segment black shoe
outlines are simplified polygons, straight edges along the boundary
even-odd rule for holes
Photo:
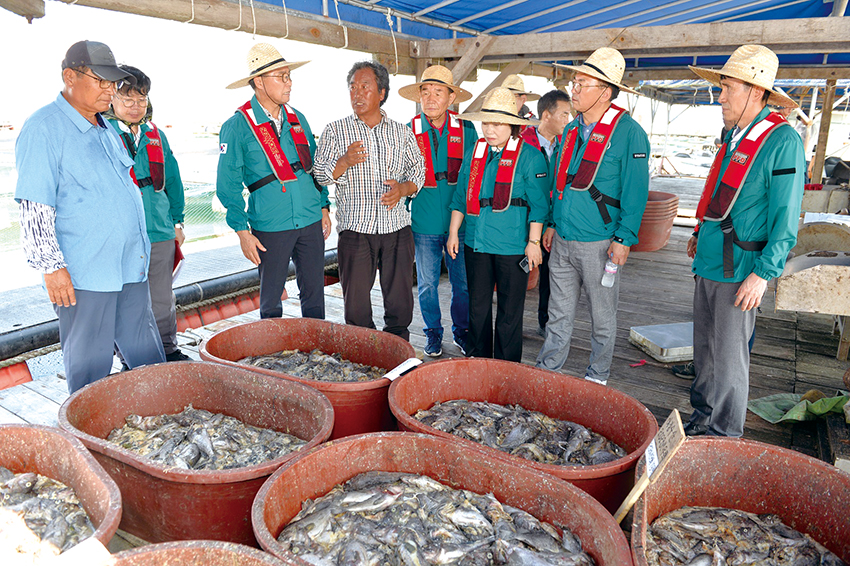
[[[690,421],[684,425],[684,431],[687,436],[702,436],[706,434],[709,429],[708,425]]]
[[[694,362],[692,361],[686,364],[674,365],[671,368],[671,370],[675,376],[681,378],[690,380],[695,379],[695,369]]]
[[[167,362],[184,361],[190,361],[193,359],[178,349],[173,352],[165,355]]]

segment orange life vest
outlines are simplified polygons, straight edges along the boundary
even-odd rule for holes
[[[565,142],[561,152],[556,179],[556,188],[559,200],[563,199],[563,191],[568,183],[572,190],[588,192],[590,196],[596,203],[604,223],[609,224],[612,219],[607,209],[609,205],[620,209],[620,201],[603,194],[593,183],[599,167],[609,146],[609,141],[620,119],[628,111],[612,104],[595,125],[589,139],[577,172],[573,175],[568,174],[578,136],[579,126],[573,127],[567,132]]]
[[[524,199],[511,199],[512,189],[516,167],[523,144],[522,139],[509,138],[501,155],[496,177],[493,198],[479,198],[490,145],[481,137],[474,148],[466,199],[468,215],[479,216],[481,208],[489,206],[496,212],[503,212],[510,206],[529,206]]]
[[[164,160],[164,152],[161,137],[157,128],[153,123],[149,122],[150,130],[144,134],[148,138],[146,146],[146,151],[148,159],[150,176],[140,179],[137,178],[133,167],[130,170],[130,174],[133,181],[140,189],[151,185],[157,193],[165,189]],[[131,133],[126,132],[122,132],[120,136],[131,157],[135,160],[136,154],[134,139]]]
[[[741,241],[735,232],[730,213],[739,195],[741,189],[761,149],[768,138],[778,127],[788,123],[779,113],[770,113],[762,120],[753,125],[745,136],[740,140],[718,185],[718,179],[722,161],[726,154],[728,143],[724,143],[717,153],[710,169],[697,209],[696,218],[700,221],[720,222],[721,231],[724,235],[723,256],[724,278],[734,277],[734,244],[747,251],[759,251],[765,248],[767,241]]]
[[[447,110],[447,122],[444,127],[448,127],[448,150],[447,171],[435,172],[433,156],[430,137],[423,126],[423,120],[428,120],[427,116],[420,114],[413,118],[411,126],[416,137],[417,143],[425,161],[426,176],[424,186],[426,188],[435,188],[439,180],[447,180],[450,185],[456,185],[463,157],[463,128],[455,112]]]

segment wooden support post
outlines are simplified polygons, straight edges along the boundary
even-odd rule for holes
[[[478,36],[471,44],[467,52],[456,62],[452,68],[452,74],[455,84],[459,85],[466,80],[470,73],[474,70],[485,54],[490,45],[494,41],[494,36]]]
[[[518,74],[528,65],[528,61],[521,60],[517,60],[508,64],[501,72],[481,93],[477,98],[473,100],[467,108],[466,111],[475,111],[479,110],[487,93],[494,88],[500,86],[506,77],[511,74]]]
[[[818,140],[812,168],[811,179],[813,183],[820,183],[822,179],[823,169],[832,115],[832,109],[835,96],[836,79],[828,79],[824,98],[822,115],[819,129]]]

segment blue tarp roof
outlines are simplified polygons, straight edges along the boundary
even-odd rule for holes
[[[339,18],[342,24],[368,28],[386,34],[390,29],[386,12],[390,12],[394,32],[410,39],[442,39],[467,37],[473,34],[510,35],[608,28],[617,29],[636,27],[827,17],[833,13],[833,2],[825,0],[497,0],[486,2],[479,0],[257,0],[281,10],[286,9],[327,17],[331,22]],[[627,60],[627,67],[632,69],[692,65],[721,66],[725,57],[664,57]],[[850,53],[827,54],[780,55],[780,66],[795,65],[850,64]],[[229,0],[246,6],[249,0]],[[846,7],[844,16],[850,14],[850,7]]]
[[[685,80],[671,81],[651,80],[649,81],[641,81],[640,86],[656,89],[665,95],[672,96],[674,104],[702,105],[716,103],[721,90],[702,80]],[[823,89],[826,85],[826,80],[806,79],[777,79],[774,84],[797,102],[801,96],[805,96],[803,105],[808,112],[810,92],[813,87],[819,87],[821,91],[817,103],[818,110],[822,107],[823,97]],[[836,100],[850,90],[850,80],[838,80],[836,84]],[[844,110],[843,105],[836,110]]]

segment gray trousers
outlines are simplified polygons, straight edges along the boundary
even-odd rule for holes
[[[747,408],[748,392],[749,354],[748,342],[755,328],[756,308],[742,313],[740,308],[734,306],[735,294],[742,283],[728,283],[711,281],[697,276],[694,294],[694,363],[696,375],[690,389],[690,401],[694,410],[690,418],[690,422],[709,425],[709,435],[742,437]]]
[[[588,299],[592,325],[591,336],[591,355],[585,375],[601,381],[608,380],[613,356],[617,325],[616,318],[618,303],[620,273],[616,275],[614,285],[608,289],[601,285],[607,254],[611,241],[607,239],[593,242],[565,241],[556,232],[549,259],[550,283],[549,318],[546,328],[546,338],[537,359],[537,367],[556,371],[562,367],[568,357],[578,303],[583,288]]]
[[[178,347],[176,336],[177,330],[175,299],[172,286],[175,249],[174,239],[151,244],[150,264],[148,276],[152,308],[165,353],[170,354],[176,351]]]
[[[71,393],[109,374],[113,363],[113,346],[118,345],[130,369],[143,365],[165,362],[165,356],[152,310],[148,281],[139,283],[125,284],[119,292],[99,292],[75,290],[76,305],[69,307],[53,306],[59,320],[60,338],[68,387]]]

